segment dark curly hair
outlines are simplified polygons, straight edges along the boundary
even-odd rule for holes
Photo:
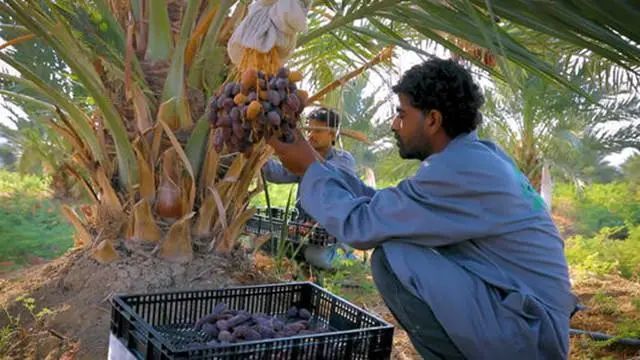
[[[340,118],[337,112],[331,109],[325,107],[321,107],[316,109],[309,113],[306,119],[321,121],[328,125],[326,126],[336,130],[339,126]]]
[[[482,122],[482,117],[479,110],[485,101],[479,87],[473,80],[470,73],[455,61],[435,58],[413,67],[407,71],[392,89],[397,94],[401,93],[407,95],[411,100],[411,105],[423,111],[438,110],[442,115],[443,127],[447,135],[452,139],[461,134],[470,132],[477,128]]]

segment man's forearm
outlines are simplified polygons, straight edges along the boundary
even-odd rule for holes
[[[340,241],[359,249],[369,249],[389,240],[417,243],[422,246],[433,247],[448,245],[484,237],[501,224],[502,219],[483,206],[469,206],[469,202],[460,201],[459,198],[472,198],[474,204],[483,204],[486,197],[501,198],[500,189],[490,188],[490,192],[485,191],[486,187],[482,186],[477,189],[469,187],[469,182],[451,169],[442,168],[437,171],[404,180],[396,186],[376,191],[365,191],[341,172],[329,165],[315,162],[307,170],[300,184],[302,207],[323,227]]]
[[[267,161],[263,167],[265,177],[268,182],[283,184],[292,183],[297,183],[300,181],[300,177],[293,174],[289,171],[279,162],[273,159]]]
[[[364,250],[376,247],[381,241],[376,240],[372,241],[359,236],[355,236],[354,232],[347,229],[356,229],[358,225],[347,224],[340,219],[347,219],[352,207],[358,204],[347,199],[361,198],[366,201],[369,195],[375,194],[375,190],[368,187],[357,178],[344,169],[324,165],[320,166],[314,165],[307,170],[310,177],[322,177],[324,181],[318,187],[311,185],[301,186],[302,206],[308,214],[312,216],[323,228],[343,242],[355,248]],[[327,204],[324,196],[327,192],[331,192],[344,199],[344,202]],[[337,182],[331,181],[331,179],[341,179]]]

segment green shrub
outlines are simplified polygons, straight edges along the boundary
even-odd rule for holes
[[[623,182],[589,185],[579,192],[570,184],[558,184],[554,189],[553,209],[555,214],[575,221],[574,227],[578,234],[593,238],[604,227],[624,227],[629,228],[640,224],[640,191]],[[624,238],[628,235],[627,230],[619,230],[614,236]]]
[[[618,240],[614,239],[616,232],[620,230],[615,228],[603,228],[594,237],[587,237],[579,235],[567,239],[566,244],[566,256],[571,268],[578,271],[595,274],[618,274],[623,277],[629,279],[640,279],[640,226],[636,226],[629,228],[629,236],[623,240]]]
[[[598,206],[608,210],[614,216],[620,219],[625,223],[629,225],[636,225],[640,224],[640,197],[628,183],[622,182],[617,182],[606,184],[594,184],[586,188],[584,194],[583,208],[588,208],[594,206]]]
[[[0,170],[0,195],[4,195],[18,193],[30,195],[34,196],[42,194],[44,192],[48,191],[50,183],[50,179],[46,177],[41,177],[33,175],[22,175],[18,173]]]
[[[608,227],[608,228],[621,227],[625,227],[625,222],[623,218],[613,213],[604,206],[600,206],[592,204],[580,206],[578,211],[576,228],[580,234],[584,234],[586,236],[593,236],[603,228]]]
[[[617,303],[615,298],[602,292],[595,293],[595,295],[593,300],[598,307],[600,312],[607,315],[617,315],[620,311]]]

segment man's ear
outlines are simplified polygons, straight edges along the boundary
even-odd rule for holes
[[[335,142],[337,138],[337,131],[333,129],[331,130],[330,131],[331,140],[334,142]]]
[[[425,126],[426,130],[430,133],[434,133],[438,131],[438,130],[442,128],[442,115],[440,111],[436,110],[429,110],[429,111],[425,116]]]

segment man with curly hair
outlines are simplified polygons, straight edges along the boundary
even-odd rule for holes
[[[312,148],[300,138],[290,145],[271,138],[270,143],[287,168],[301,176],[301,205],[324,227],[342,241],[358,249],[375,249],[371,262],[374,280],[385,302],[420,354],[426,359],[567,359],[569,346],[569,320],[576,308],[577,298],[572,294],[562,240],[543,202],[509,156],[493,143],[479,138],[476,130],[482,119],[479,109],[484,103],[483,96],[467,70],[451,60],[433,59],[409,69],[393,89],[400,103],[392,126],[402,158],[422,160],[417,173],[393,187],[376,191],[349,174],[318,159]]]

